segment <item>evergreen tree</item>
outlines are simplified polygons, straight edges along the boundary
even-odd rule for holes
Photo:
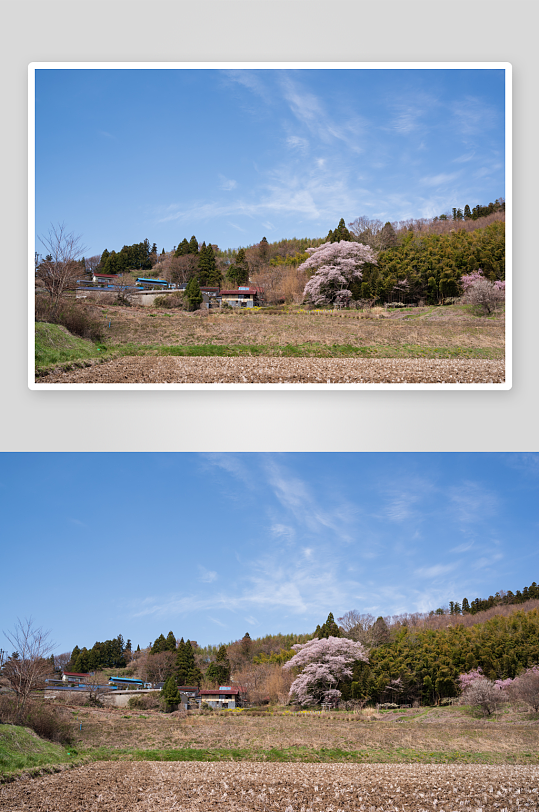
[[[245,656],[249,656],[251,652],[252,641],[248,632],[247,631],[241,641],[241,653]]]
[[[398,241],[397,236],[393,227],[390,222],[386,222],[384,226],[381,231],[381,249],[385,250],[396,246]]]
[[[161,253],[161,255],[165,255],[165,251],[164,246]]]
[[[70,671],[68,670],[74,671],[74,665],[80,652],[80,648],[76,645],[72,651],[70,661],[66,669],[66,670]]]
[[[468,204],[466,204],[464,210],[464,219],[467,220],[472,219],[472,213]]]
[[[196,277],[192,277],[185,290],[184,294],[189,306],[189,310],[197,310],[203,300],[203,298],[198,281]]]
[[[332,242],[348,241],[352,241],[352,237],[350,233],[345,224],[344,218],[341,218],[337,227],[334,231],[330,231],[326,239],[326,242]]]
[[[462,613],[464,614],[470,612],[470,606],[467,598],[464,598],[462,602]]]
[[[189,253],[196,255],[198,255],[199,251],[199,248],[198,243],[195,236],[193,235],[189,243]]]
[[[150,254],[154,254],[156,255],[158,250],[157,247],[156,243],[154,242],[150,251]]]
[[[207,280],[208,276],[209,264],[209,257],[207,248],[205,240],[200,248],[197,277],[200,285],[204,286],[208,284]]]
[[[184,685],[199,686],[202,680],[202,675],[196,663],[193,649],[189,640],[185,644],[182,637],[178,646],[178,652],[176,660],[176,677],[178,685]]]
[[[231,670],[230,663],[227,657],[227,653],[226,646],[221,645],[217,654],[215,662],[211,663],[206,671],[206,678],[218,685],[227,685],[230,679],[230,674]]]
[[[260,242],[258,246],[260,258],[264,262],[268,261],[269,257],[269,245],[265,235]]]
[[[138,643],[136,651],[139,652],[140,652],[141,648],[140,650],[140,646]]]
[[[166,712],[170,712],[176,709],[181,700],[181,698],[176,681],[174,676],[170,676],[166,681],[161,691],[160,696]]]
[[[319,639],[333,637],[341,637],[342,634],[338,626],[335,621],[332,613],[330,612],[325,623],[321,626],[323,627],[318,626],[315,635]]]
[[[186,255],[190,253],[190,244],[185,237],[178,246],[175,252],[175,257]],[[196,252],[198,254],[198,242]]]
[[[175,651],[176,649],[176,640],[175,636],[172,631],[169,631],[165,642],[166,648],[165,650],[171,651]]]
[[[206,285],[211,286],[219,286],[222,279],[221,271],[217,267],[215,255],[212,244],[209,244],[206,248]]]
[[[151,654],[155,654],[160,653],[167,650],[167,641],[162,633],[155,641],[152,646],[150,652]]]

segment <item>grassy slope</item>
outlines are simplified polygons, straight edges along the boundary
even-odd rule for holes
[[[84,359],[96,358],[103,354],[93,342],[74,336],[58,325],[38,322],[35,326],[35,354],[36,370],[59,364]]]
[[[36,736],[26,728],[9,725],[0,725],[0,775],[5,775],[16,771],[42,767],[48,765],[62,764],[73,760],[69,751],[60,745],[46,741]]]

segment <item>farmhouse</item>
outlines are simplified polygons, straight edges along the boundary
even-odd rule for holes
[[[199,695],[202,702],[205,702],[212,707],[219,708],[230,708],[241,707],[242,703],[242,696],[239,688],[234,688],[225,686],[221,686],[217,689],[210,689],[200,690]]]
[[[244,287],[240,286],[236,289],[226,290],[221,290],[219,296],[222,304],[226,304],[233,307],[252,307],[260,303],[262,296],[262,289],[255,287]]]

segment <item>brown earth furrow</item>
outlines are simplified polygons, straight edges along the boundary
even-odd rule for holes
[[[345,764],[264,764],[260,763],[142,762],[137,763],[101,762],[34,779],[24,779],[0,787],[0,809],[12,812],[98,812],[154,812],[158,810],[218,810],[222,812],[263,810],[281,812],[444,812],[511,812],[518,810],[533,812],[539,808],[539,768],[524,766]]]
[[[503,383],[505,379],[504,361],[468,359],[363,359],[252,357],[183,357],[127,356],[101,364],[63,372],[56,372],[37,379],[37,383],[117,383],[121,384],[142,383],[166,384],[171,383],[231,383],[235,384],[256,383],[311,383],[334,384],[359,383],[414,383],[437,384]]]

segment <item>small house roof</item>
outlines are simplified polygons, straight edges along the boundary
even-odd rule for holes
[[[233,695],[239,695],[240,691],[236,688],[233,688],[224,690],[218,689],[210,689],[202,690],[199,692],[201,696],[220,696],[224,695],[228,696]]]

